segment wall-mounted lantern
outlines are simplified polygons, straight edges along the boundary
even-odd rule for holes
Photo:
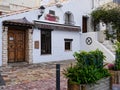
[[[40,14],[38,15],[38,19],[42,16],[45,10],[45,7],[44,6],[40,6],[39,10]]]

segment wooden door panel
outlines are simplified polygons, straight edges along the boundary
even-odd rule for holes
[[[24,59],[24,57],[22,56],[24,56],[22,52],[17,52],[17,59],[18,57],[17,61],[23,61]]]
[[[7,61],[11,62],[14,62],[15,58],[15,37],[14,33],[9,31],[8,38],[8,53],[9,51],[8,56],[9,60]]]
[[[9,59],[9,62],[14,62],[15,58],[15,56],[14,52],[12,52],[8,54],[9,56],[8,55]]]
[[[24,61],[25,59],[25,34],[24,36],[25,32],[22,30],[8,30],[8,60],[9,62],[13,62]]]
[[[18,32],[17,33],[17,37],[16,35],[17,43],[17,50],[16,48],[17,55],[16,56],[18,61],[21,61],[25,59],[24,57],[26,56],[24,56],[25,52],[24,49],[25,51],[24,46],[24,32],[20,31]]]
[[[25,58],[24,53],[25,55],[23,44],[18,43],[20,44],[17,45],[16,54],[17,61],[21,61],[25,59],[24,56]]]

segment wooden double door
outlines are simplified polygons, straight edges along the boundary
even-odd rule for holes
[[[8,31],[8,62],[24,62],[25,60],[25,30],[15,30],[11,29],[9,30]]]

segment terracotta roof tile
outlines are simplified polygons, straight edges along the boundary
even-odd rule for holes
[[[31,24],[32,24],[32,23],[28,21],[25,17],[18,19],[6,20],[5,21],[5,22],[18,23]]]

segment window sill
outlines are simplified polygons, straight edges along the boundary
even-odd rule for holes
[[[41,56],[44,56],[51,55],[53,54],[41,54]]]
[[[73,50],[65,50],[65,52],[71,52]]]

